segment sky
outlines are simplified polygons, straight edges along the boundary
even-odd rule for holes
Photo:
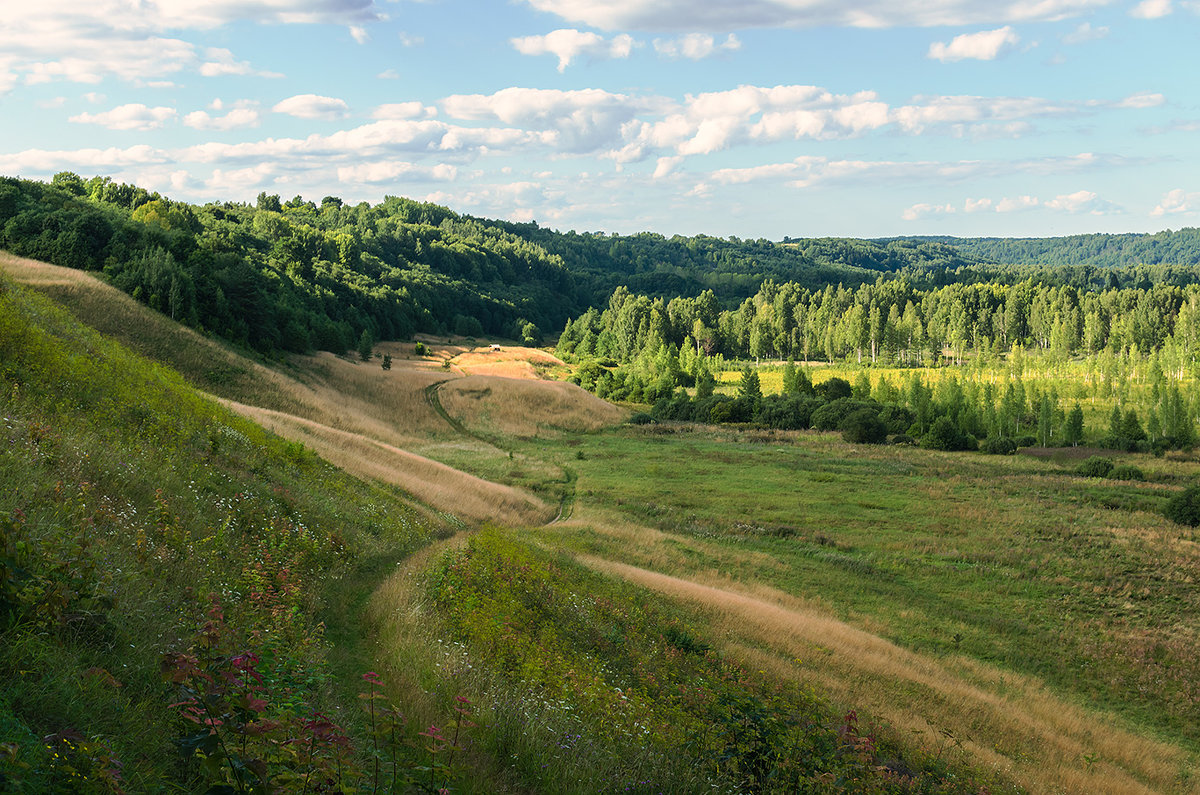
[[[111,176],[184,201],[254,201],[258,193],[376,202],[391,194],[436,202],[463,213],[537,223],[562,230],[730,236],[745,238],[928,235],[1013,237],[1158,230],[1200,225],[1200,0],[380,0],[0,0],[0,174],[47,180],[58,171]]]

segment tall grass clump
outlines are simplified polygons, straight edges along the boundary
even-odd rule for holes
[[[836,786],[855,791],[920,792],[975,792],[981,785],[970,773],[933,758],[905,759],[885,729],[860,721],[856,713],[835,710],[804,686],[782,684],[716,653],[701,630],[644,592],[585,569],[567,558],[540,550],[492,529],[472,538],[467,547],[444,555],[429,577],[429,595],[448,631],[502,678],[511,703],[499,712],[491,740],[496,755],[544,758],[546,766],[520,768],[521,785],[535,790],[671,792],[707,791],[796,792]]]

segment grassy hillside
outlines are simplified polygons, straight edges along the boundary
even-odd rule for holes
[[[346,667],[367,665],[360,648],[330,646],[356,618],[338,594],[339,585],[380,555],[399,557],[424,544],[439,531],[393,489],[352,479],[319,460],[302,446],[276,438],[198,394],[174,373],[137,356],[76,321],[49,301],[4,279],[0,284],[0,408],[4,441],[0,449],[0,611],[0,728],[6,751],[0,758],[0,782],[18,792],[160,791],[215,782],[244,785],[254,771],[242,770],[303,729],[314,713],[334,714],[351,734],[362,726]],[[240,749],[210,750],[211,770],[184,765],[173,740],[205,747],[189,717],[202,725],[217,720],[242,740]]]

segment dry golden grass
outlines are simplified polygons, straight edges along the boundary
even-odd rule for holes
[[[936,742],[948,742],[940,732],[949,730],[976,762],[993,766],[1034,792],[1109,793],[1200,792],[1200,782],[1181,783],[1180,775],[1190,761],[1179,749],[1133,735],[1108,718],[1058,698],[1033,679],[960,657],[935,658],[908,651],[882,638],[846,624],[785,593],[759,585],[750,589],[709,576],[713,583],[685,579],[590,556],[580,556],[583,563],[710,611],[715,632],[727,636],[728,651],[780,676],[812,682],[837,701],[863,708],[905,731],[921,732]]]
[[[386,371],[374,362],[360,362],[323,352],[310,356],[292,357],[291,361],[296,377],[292,391],[294,404],[286,408],[289,412],[341,430],[345,430],[398,446],[409,446],[434,439],[452,439],[456,434],[429,404],[425,394],[427,386],[456,377],[430,361],[394,360],[392,369]]]
[[[0,251],[0,266],[13,278],[20,283],[33,286],[50,285],[67,285],[83,283],[94,278],[86,272],[57,266],[16,256],[6,251]]]
[[[457,354],[453,363],[469,374],[483,374],[506,375],[510,377],[521,377],[538,378],[535,366],[552,367],[566,367],[565,363],[560,359],[543,350],[519,346],[497,346],[500,350],[495,350],[488,346],[482,346]],[[510,375],[503,370],[506,366],[511,368],[511,372],[518,375]]]
[[[444,384],[439,390],[441,403],[448,413],[473,430],[519,437],[534,437],[549,431],[589,432],[618,424],[626,418],[627,412],[592,395],[576,385],[554,381],[537,381],[475,375]]]
[[[436,356],[415,357],[411,343],[383,343],[378,348],[393,355],[393,369],[384,371],[376,361],[364,362],[327,353],[291,357],[284,372],[259,364],[148,308],[89,273],[16,257],[0,251],[0,266],[15,280],[48,293],[85,322],[147,356],[175,367],[195,384],[282,436],[307,444],[332,463],[355,474],[398,485],[429,506],[474,521],[495,521],[519,525],[540,524],[553,518],[556,509],[519,490],[487,481],[400,448],[435,450],[440,446],[468,444],[485,449],[484,443],[462,437],[431,407],[424,390],[432,384],[462,376],[454,368],[444,369],[440,363],[468,350],[462,346],[430,345]]]
[[[285,413],[225,401],[226,405],[283,437],[303,442],[317,452],[321,457],[353,474],[399,486],[425,504],[470,520],[495,522],[518,526],[544,523],[552,519],[557,509],[517,489],[486,481],[427,458],[422,457],[377,440]]]

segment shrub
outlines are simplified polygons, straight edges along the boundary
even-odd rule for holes
[[[1092,456],[1081,463],[1076,469],[1076,473],[1083,476],[1101,478],[1108,477],[1112,471],[1114,466],[1110,460],[1101,456]]]
[[[1035,436],[1031,435],[1025,435],[1021,436],[1018,436],[1013,439],[1018,448],[1023,447],[1031,447],[1037,445],[1037,440]]]
[[[1170,520],[1179,524],[1194,527],[1200,525],[1200,486],[1192,486],[1173,496],[1168,502],[1163,514]]]
[[[847,417],[858,410],[869,409],[878,414],[878,408],[877,404],[854,400],[847,398],[841,398],[827,403],[816,408],[811,414],[810,421],[813,428],[825,431],[839,430]]]
[[[654,419],[649,413],[643,412],[639,412],[632,415],[628,420],[630,424],[639,425],[644,425],[653,423]]]
[[[844,398],[851,398],[853,391],[851,384],[844,379],[837,377],[833,377],[825,381],[815,387],[815,391],[827,401],[832,401]]]
[[[903,434],[915,420],[915,414],[909,409],[903,406],[887,405],[880,411],[879,418],[887,427],[890,434]]]
[[[428,351],[427,346],[423,342],[417,341],[414,346],[414,354],[418,356],[423,356],[427,355]]]
[[[901,444],[914,446],[917,444],[918,440],[908,434],[901,433],[893,435],[890,440],[892,444]]]
[[[943,416],[935,420],[929,431],[922,439],[922,444],[925,448],[947,451],[954,451],[967,449],[967,438],[961,433],[953,421],[949,417]]]
[[[1144,473],[1137,466],[1126,464],[1113,467],[1108,476],[1113,479],[1132,481],[1141,481],[1145,479]]]
[[[1017,444],[1013,439],[1006,437],[989,437],[980,444],[980,449],[983,453],[997,455],[1014,455],[1017,449]]]
[[[846,441],[854,443],[875,444],[883,443],[887,436],[887,428],[876,412],[870,409],[864,408],[855,411],[846,417],[841,424],[843,437]]]

